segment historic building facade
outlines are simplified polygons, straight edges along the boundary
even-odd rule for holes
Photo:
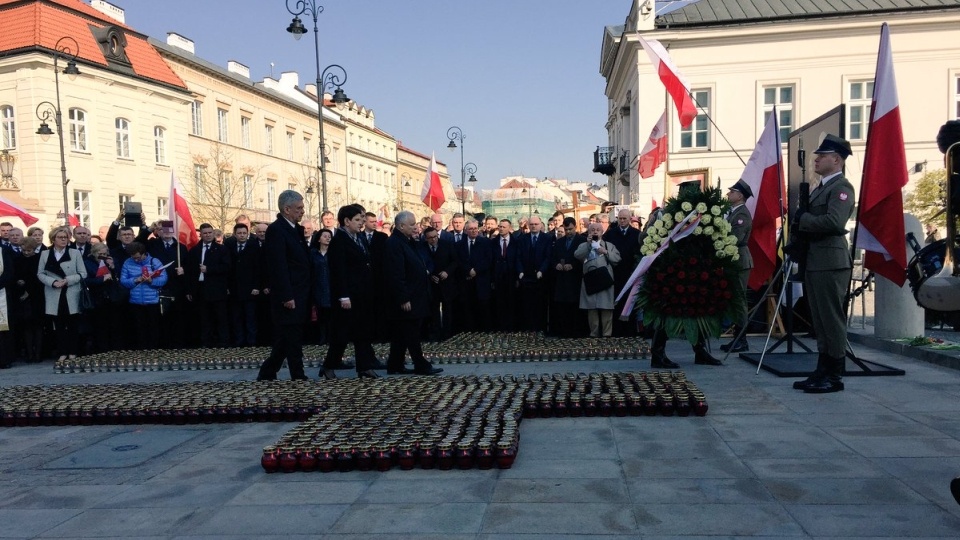
[[[786,165],[797,156],[787,156],[787,134],[842,104],[845,109],[845,135],[853,145],[854,156],[847,161],[847,176],[859,188],[881,25],[889,22],[908,164],[913,182],[927,168],[942,168],[942,159],[934,140],[941,124],[960,115],[960,2],[932,2],[921,0],[865,2],[841,10],[836,3],[800,3],[802,10],[787,12],[780,2],[753,2],[748,12],[735,0],[704,0],[664,5],[647,0],[635,0],[624,25],[604,29],[599,70],[606,81],[608,146],[610,150],[607,168],[596,167],[609,175],[610,199],[644,207],[671,194],[679,182],[695,179],[728,187],[737,181],[762,130],[768,114],[777,106]],[[689,129],[681,129],[674,108],[637,37],[660,40],[687,81],[701,110]],[[640,180],[636,160],[666,105],[668,109],[669,158],[651,179]]]

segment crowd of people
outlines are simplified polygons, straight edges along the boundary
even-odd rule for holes
[[[93,352],[138,349],[275,345],[279,336],[287,342],[328,343],[332,354],[321,375],[332,379],[334,370],[347,367],[340,358],[348,341],[355,342],[358,373],[387,367],[389,372],[408,372],[398,351],[384,367],[375,357],[368,344],[396,340],[399,327],[406,352],[423,340],[438,341],[466,331],[538,331],[560,337],[637,335],[642,329],[634,319],[621,320],[615,298],[635,268],[643,238],[642,221],[625,208],[616,213],[613,224],[607,213],[585,217],[579,222],[558,212],[545,222],[536,214],[517,222],[485,215],[479,220],[456,214],[446,224],[439,213],[418,220],[409,212],[401,212],[390,225],[358,205],[344,206],[337,215],[325,211],[319,230],[302,221],[302,196],[285,191],[275,223],[254,223],[239,215],[230,234],[222,235],[206,222],[199,227],[200,242],[189,249],[177,240],[169,223],[158,222],[135,230],[116,219],[102,237],[83,227],[53,229],[44,243],[42,230],[33,227],[25,233],[8,223],[0,223],[3,262],[1,288],[5,291],[10,332],[0,332],[3,368],[16,361],[37,362],[45,358],[67,359]],[[597,291],[583,276],[598,268],[610,275]],[[276,351],[278,356],[260,378],[274,378],[288,352]],[[437,372],[414,355],[414,372]],[[302,314],[292,318],[271,304]],[[295,325],[302,338],[290,334]],[[278,326],[277,317],[290,320]],[[301,367],[293,376],[304,377]]]

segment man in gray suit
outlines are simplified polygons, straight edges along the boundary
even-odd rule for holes
[[[741,179],[729,189],[726,197],[732,206],[726,219],[731,226],[731,234],[736,236],[740,268],[739,277],[744,297],[744,309],[739,322],[740,326],[738,335],[742,339],[736,339],[732,342],[721,346],[721,351],[740,352],[749,350],[745,336],[748,319],[747,315],[748,309],[746,301],[747,297],[747,287],[749,276],[754,265],[748,245],[748,241],[752,230],[752,217],[745,203],[748,198],[753,196],[752,189],[744,180]]]
[[[854,210],[854,188],[843,174],[845,159],[852,154],[849,142],[835,135],[827,135],[815,152],[814,169],[821,178],[821,183],[811,192],[808,212],[796,211],[793,227],[808,239],[809,247],[804,278],[805,291],[810,307],[812,321],[817,338],[818,362],[816,370],[807,380],[794,382],[794,388],[810,393],[830,393],[844,390],[842,379],[848,345],[844,309],[844,298],[847,292],[852,264],[851,254],[846,238],[845,227]]]

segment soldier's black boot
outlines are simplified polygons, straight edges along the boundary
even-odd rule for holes
[[[845,365],[845,357],[843,356],[836,358],[825,356],[825,375],[816,383],[811,384],[803,389],[805,393],[829,393],[838,392],[844,390],[844,385],[842,381],[842,377]]]
[[[680,366],[669,359],[666,355],[665,350],[667,340],[667,336],[664,329],[660,328],[655,331],[652,342],[651,349],[651,368],[670,369],[678,369]]]
[[[806,379],[802,381],[795,381],[793,384],[793,388],[799,390],[803,390],[812,385],[819,383],[825,374],[826,366],[825,361],[828,357],[821,352],[818,356],[817,365],[813,373]]]
[[[706,349],[705,343],[702,338],[693,348],[695,355],[695,364],[704,365],[710,365],[719,366],[724,364],[720,360],[712,356]]]

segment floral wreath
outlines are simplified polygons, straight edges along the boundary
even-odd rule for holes
[[[739,273],[737,238],[730,233],[732,228],[724,216],[731,206],[721,195],[719,188],[709,188],[704,191],[688,189],[667,201],[660,217],[649,227],[641,249],[643,255],[655,258],[638,289],[634,308],[642,318],[645,326],[664,329],[669,337],[684,336],[693,345],[701,336],[719,336],[723,320],[738,320],[745,305]],[[689,227],[693,229],[677,234],[679,230]]]

